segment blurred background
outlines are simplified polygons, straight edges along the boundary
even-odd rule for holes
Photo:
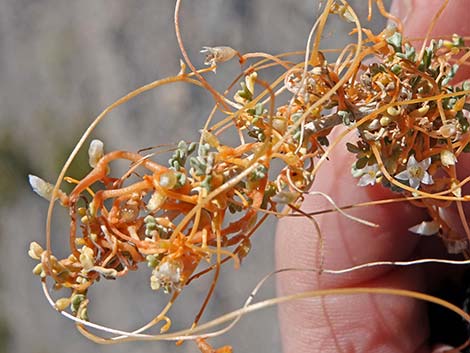
[[[176,43],[173,24],[174,1],[166,0],[0,0],[0,255],[2,259],[0,270],[0,352],[54,353],[59,352],[197,352],[192,342],[177,348],[173,343],[157,342],[129,343],[111,346],[98,346],[76,332],[74,325],[51,309],[43,296],[39,280],[30,273],[36,262],[27,256],[28,244],[34,240],[44,245],[44,232],[47,203],[31,192],[27,179],[29,172],[54,182],[63,163],[86,127],[102,109],[131,90],[159,78],[176,74],[179,70],[180,53]],[[204,46],[228,45],[242,52],[264,51],[272,54],[304,49],[308,33],[319,12],[319,2],[315,0],[184,0],[181,11],[181,29],[187,50],[194,63],[200,67],[204,58],[198,51]],[[137,150],[159,144],[195,139],[213,104],[210,94],[188,85],[177,84],[146,93],[114,111],[94,132],[93,137],[103,140],[108,151],[115,149]],[[163,293],[150,291],[148,283],[150,271],[142,266],[142,270],[121,281],[101,281],[91,292],[90,320],[122,329],[132,329],[150,320],[168,299]],[[225,266],[216,292],[203,321],[240,307],[260,279],[274,269],[273,244],[275,220],[270,220],[253,238],[253,249],[237,272],[230,265]],[[276,309],[272,308],[246,316],[230,333],[213,341],[215,345],[232,344],[237,352],[281,352]],[[190,324],[206,293],[211,276],[194,284],[178,301],[170,313],[176,330]],[[355,38],[347,35],[352,25],[332,16],[323,37],[323,48],[340,48]],[[67,240],[67,213],[57,207],[53,227],[54,249],[60,253]],[[223,89],[240,70],[238,62],[234,60],[219,67],[217,74],[208,76],[218,88]],[[367,1],[355,0],[350,2],[367,27],[377,30],[386,24],[380,16],[375,16],[373,23],[366,24]],[[80,178],[89,169],[83,152],[68,174]],[[274,279],[261,292],[258,299],[275,297]]]

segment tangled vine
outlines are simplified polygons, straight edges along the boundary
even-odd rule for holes
[[[272,304],[305,296],[367,292],[410,296],[444,305],[469,320],[468,315],[451,304],[427,295],[403,290],[369,288],[343,289],[309,292],[251,305],[251,297],[242,309],[207,324],[198,324],[216,287],[222,265],[232,261],[237,268],[250,251],[250,238],[269,216],[286,217],[295,214],[311,219],[320,240],[322,236],[313,215],[303,212],[301,206],[305,194],[317,192],[330,202],[333,211],[369,226],[376,225],[349,215],[328,196],[315,190],[315,175],[334,146],[345,148],[356,157],[350,169],[360,188],[380,184],[397,194],[390,202],[409,202],[427,210],[431,220],[409,229],[416,233],[441,237],[449,252],[468,255],[470,231],[462,205],[470,198],[461,191],[470,177],[458,178],[456,167],[459,158],[469,151],[470,81],[455,86],[452,81],[459,67],[469,63],[470,51],[458,34],[435,40],[426,39],[420,48],[404,36],[401,22],[386,11],[381,0],[369,0],[369,18],[375,2],[380,13],[394,24],[379,33],[363,28],[351,6],[345,1],[327,1],[311,32],[306,51],[274,55],[263,53],[243,54],[229,47],[205,47],[207,68],[196,69],[185,52],[178,25],[180,4],[178,0],[175,12],[176,34],[184,58],[178,75],[153,82],[134,91],[112,104],[90,125],[67,161],[55,185],[50,184],[35,176],[29,176],[34,191],[50,201],[45,248],[35,242],[31,243],[29,255],[40,262],[32,271],[41,278],[46,297],[59,312],[75,321],[82,334],[100,343],[113,343],[132,339],[153,340],[195,340],[203,353],[232,351],[228,346],[213,350],[204,339],[226,331],[245,313]],[[212,94],[215,104],[197,142],[181,141],[173,147],[166,166],[152,160],[153,155],[121,150],[105,152],[102,141],[92,140],[88,151],[91,171],[79,181],[65,175],[71,162],[94,128],[110,111],[141,93],[173,82],[184,82],[205,88]],[[88,308],[90,288],[100,279],[117,279],[143,265],[151,267],[150,288],[169,295],[168,305],[146,325],[131,333],[100,326],[89,321]],[[193,280],[212,273],[214,279],[190,329],[168,334],[172,322],[167,312],[181,293]],[[328,62],[320,48],[320,39],[328,17],[336,15],[351,23],[357,40],[338,52],[336,61]],[[60,260],[51,251],[50,220],[56,199],[68,210],[70,217],[69,256]],[[224,93],[217,92],[204,78],[224,62],[236,58],[240,61],[241,73]],[[457,207],[464,232],[456,230],[441,213],[447,207]],[[68,288],[69,296],[53,299],[45,282],[49,277],[56,289]],[[121,175],[113,175],[113,162],[129,161],[128,171]],[[224,132],[232,129],[239,137],[238,144],[231,146],[224,141]],[[263,81],[264,72],[281,67],[282,73],[272,82]],[[68,195],[59,189],[63,180],[76,185]],[[160,335],[146,334],[147,329],[163,322]],[[207,333],[208,328],[232,320],[230,325],[218,331]],[[111,337],[95,335],[89,328],[107,332]],[[215,112],[222,112],[226,117],[214,122]],[[345,143],[343,138],[348,134],[356,136]],[[340,132],[333,139],[332,129]],[[273,164],[282,166],[273,171]]]

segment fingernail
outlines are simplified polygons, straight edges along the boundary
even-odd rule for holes
[[[393,1],[390,9],[390,13],[395,16],[399,18],[402,18],[403,12],[403,5],[402,1]]]
[[[458,352],[455,347],[449,346],[450,345],[438,344],[440,345],[436,345],[432,351],[432,353],[458,353]]]
[[[465,236],[465,229],[460,218],[459,214],[457,210],[454,206],[444,208],[439,208],[439,215],[442,220],[450,229],[450,231],[443,235],[448,252],[452,254],[459,254],[464,250],[468,248],[468,240]]]
[[[406,27],[407,23],[409,19],[412,14],[414,5],[413,0],[396,0],[392,2],[390,9],[390,13],[394,16],[401,20],[402,24]]]

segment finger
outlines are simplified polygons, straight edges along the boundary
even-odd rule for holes
[[[356,351],[365,352],[382,350],[389,352],[413,352],[425,341],[427,334],[425,311],[412,301],[403,298],[371,295],[350,297],[326,298],[322,301],[302,301],[290,303],[280,308],[281,328],[286,353],[294,352],[298,353],[315,351],[328,352],[338,352],[338,345],[344,351]],[[397,260],[409,258],[417,243],[417,238],[408,234],[406,229],[422,218],[421,212],[406,204],[396,204],[356,210],[354,215],[380,224],[380,228],[370,228],[334,214],[317,217],[324,241],[325,268],[338,269],[376,260]],[[402,285],[422,291],[424,286],[418,271],[396,271],[386,267],[354,272],[339,276],[325,274],[318,276],[300,272],[289,272],[280,277],[278,283],[279,295],[322,288],[344,287],[356,285],[389,287]],[[320,252],[320,240],[307,218],[284,219],[279,223],[276,243],[278,268],[292,267],[313,268],[317,266]],[[316,188],[329,194],[341,205],[359,202],[374,198],[383,198],[383,191],[379,186],[372,189],[355,187],[357,181],[348,174],[352,160],[349,155],[339,151],[331,156],[331,161],[321,169],[317,179]],[[310,211],[327,208],[318,198],[308,197],[304,204],[304,211]],[[423,325],[415,325],[417,321]]]
[[[427,334],[426,314],[423,305],[404,298],[393,298],[381,296],[326,298],[321,302],[313,301],[301,301],[287,304],[280,308],[281,329],[285,352],[337,352],[339,347],[344,351],[376,351],[397,352],[422,350],[429,351],[426,346],[422,346]],[[408,258],[417,245],[417,239],[408,234],[407,228],[421,220],[423,216],[421,212],[407,205],[394,204],[355,211],[355,215],[381,224],[380,229],[370,229],[334,214],[317,217],[324,239],[325,268],[342,268],[370,261],[389,259],[398,260]],[[341,287],[355,285],[398,286],[423,290],[425,286],[420,269],[392,270],[381,267],[340,276],[323,275],[319,277],[307,273],[291,272],[278,279],[278,293],[283,294],[327,287]],[[319,237],[310,221],[305,218],[283,219],[279,224],[276,242],[278,268],[295,267],[311,268],[318,265],[321,251]],[[330,162],[322,168],[314,185],[316,189],[328,193],[340,205],[384,197],[384,192],[380,187],[368,188],[359,188],[355,186],[357,182],[348,173],[353,160],[344,152],[344,148],[333,153]],[[422,1],[413,1],[414,10],[410,15],[421,27],[413,25],[408,35],[424,37],[427,25],[441,3]],[[329,207],[315,197],[308,197],[304,204],[305,212]],[[434,31],[440,31],[441,24],[457,20],[450,17],[454,13],[445,10]]]
[[[404,24],[404,34],[410,38],[419,38],[424,37],[432,19],[443,4],[444,0],[404,0],[402,1],[394,1],[392,5],[391,12],[401,19],[405,19]],[[468,0],[450,0],[441,15],[438,19],[431,33],[431,38],[439,36],[457,34],[464,37],[470,35],[470,23],[467,8],[468,4]],[[470,77],[470,65],[462,65],[459,69],[456,77],[456,81],[462,80]],[[468,40],[465,44],[469,45]]]
[[[406,18],[404,25],[405,33],[408,37],[423,37],[427,32],[422,29],[427,29],[430,21],[444,2],[440,0],[423,1],[395,1],[392,6],[391,12],[400,18]],[[468,19],[468,13],[465,9],[468,4],[468,0],[450,0],[441,15],[438,19],[434,28],[431,32],[431,38],[434,36],[450,35],[455,33],[464,37],[470,35],[470,22]],[[442,210],[442,216],[446,222],[457,234],[461,234],[464,239],[466,237],[463,225],[455,205]],[[457,177],[461,180],[470,174],[470,155],[464,152],[459,158],[457,166]],[[457,82],[470,78],[470,63],[467,59],[467,62],[460,66],[454,81]],[[463,189],[463,194],[470,194],[470,186],[468,183]],[[465,214],[469,214],[470,210],[470,204],[464,203]],[[465,41],[468,47],[470,41]],[[406,14],[411,10],[411,14]]]

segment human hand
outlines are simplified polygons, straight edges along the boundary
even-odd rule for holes
[[[429,343],[429,325],[426,304],[409,298],[385,295],[327,296],[321,299],[307,299],[290,302],[280,306],[280,324],[284,353],[329,352],[443,352],[445,347],[431,347]],[[316,217],[323,232],[325,246],[323,251],[325,258],[324,268],[339,269],[377,260],[388,260],[399,261],[423,256],[426,250],[445,247],[441,243],[428,240],[423,241],[408,232],[408,228],[426,219],[424,212],[405,203],[359,208],[350,213],[378,224],[380,228],[370,228],[347,219],[336,213]],[[365,287],[389,287],[425,291],[438,285],[441,277],[430,270],[435,268],[430,266],[403,267],[378,267],[335,276],[326,274],[316,275],[311,272],[289,272],[279,275],[278,286],[279,295],[317,289],[358,286]],[[394,197],[380,185],[357,188],[357,180],[350,175],[349,168],[354,158],[339,146],[320,169],[315,181],[315,190],[320,190],[331,196],[339,206],[371,200]],[[311,222],[303,217],[282,219],[279,223],[276,241],[277,268],[318,268],[320,254],[318,237]],[[416,0],[412,1],[395,1],[391,11],[403,19],[406,15],[405,34],[410,37],[424,37],[433,17],[442,4],[443,0]],[[470,24],[466,0],[451,0],[432,31],[432,36],[456,33],[463,36],[470,35]],[[316,196],[307,196],[303,206],[304,212],[332,207]],[[470,174],[470,161],[459,159],[459,173]],[[459,80],[470,77],[470,67],[460,68],[457,78]]]

